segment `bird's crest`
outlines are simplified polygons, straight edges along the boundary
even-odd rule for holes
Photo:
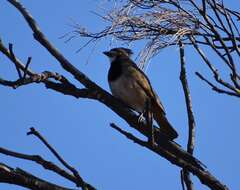
[[[121,54],[122,54],[126,55],[130,57],[133,53],[134,52],[130,49],[122,47],[118,47],[120,48],[114,48],[109,51],[111,51]]]

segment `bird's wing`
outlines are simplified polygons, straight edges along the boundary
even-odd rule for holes
[[[150,98],[154,98],[153,99],[158,106],[165,115],[165,111],[163,106],[158,96],[153,89],[150,83],[150,82],[144,72],[140,69],[133,63],[133,64],[129,70],[129,71],[132,76],[133,74],[135,79],[138,84]]]
[[[162,103],[161,102],[159,97],[153,89],[152,89],[155,96],[156,103],[160,106],[164,114],[166,114],[165,111],[165,110]]]

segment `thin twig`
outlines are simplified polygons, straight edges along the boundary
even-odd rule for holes
[[[81,184],[77,184],[84,188],[85,190],[86,186],[86,185],[84,181],[81,177],[77,170],[68,164],[57,152],[46,140],[35,128],[31,127],[29,133],[28,131],[27,135],[33,135],[37,137],[53,154],[67,169],[69,169],[78,180],[80,183]]]
[[[24,73],[23,77],[25,80],[27,73],[27,71],[32,59],[33,58],[29,57],[28,58],[26,65],[24,69]]]
[[[43,72],[39,74],[36,74],[32,75],[29,77],[22,77],[22,78],[15,81],[11,81],[5,80],[1,78],[0,79],[0,84],[2,85],[11,87],[15,89],[21,86],[26,85],[33,83],[41,83],[39,82],[47,83],[49,78],[50,80],[51,78],[70,86],[70,83],[68,83],[66,78],[62,76],[57,73],[46,71]]]
[[[13,48],[13,44],[9,43],[9,47],[10,55],[14,61],[15,59],[16,61],[15,53],[14,55]],[[20,70],[17,64],[15,64],[15,65],[18,75],[21,80],[22,76],[22,75]],[[15,63],[15,61],[13,62]]]
[[[213,90],[219,93],[226,94],[231,96],[240,97],[240,90],[239,93],[232,92],[222,89],[219,88],[211,82],[204,77],[198,72],[194,73],[202,80],[208,84],[208,85],[212,87],[212,91]]]
[[[204,53],[195,42],[193,38],[191,36],[190,38],[191,42],[192,40],[193,46],[197,51],[203,60],[209,68],[213,74],[215,80],[220,84],[229,89],[233,91],[237,94],[239,93],[239,90],[229,83],[223,80],[220,76],[217,69],[215,69],[215,67],[213,65]]]
[[[17,59],[14,54],[14,59],[13,59],[9,50],[5,47],[3,43],[0,38],[0,52],[1,52],[20,69],[28,75],[29,75],[29,78],[24,77],[26,78],[19,79],[15,81],[3,80],[5,79],[0,78],[0,84],[14,88],[14,89],[20,86],[32,83],[33,82],[42,82],[45,84],[46,88],[49,88],[62,93],[64,94],[71,95],[77,98],[82,97],[96,99],[96,94],[94,91],[86,89],[80,89],[76,88],[73,84],[68,81],[67,78],[54,72],[46,71],[39,74],[35,72],[34,72],[27,67],[18,59]],[[48,78],[52,78],[60,82],[62,83],[56,83],[52,81],[48,80]]]
[[[40,165],[44,168],[48,170],[52,171],[65,178],[71,181],[77,185],[80,185],[80,183],[76,177],[66,171],[55,164],[42,158],[41,156],[37,155],[30,155],[17,152],[0,147],[0,153],[6,155],[11,156],[13,157],[22,159],[32,161]],[[92,190],[95,189],[94,187],[89,184],[85,182],[85,185],[86,183],[89,188],[90,186],[89,190],[92,189]]]

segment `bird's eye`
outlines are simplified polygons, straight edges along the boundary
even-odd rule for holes
[[[110,55],[112,57],[116,56],[114,55],[116,54],[112,52]]]

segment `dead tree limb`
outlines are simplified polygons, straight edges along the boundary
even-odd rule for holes
[[[42,158],[41,156],[37,155],[31,155],[20,153],[13,151],[0,147],[0,153],[6,155],[17,158],[35,162],[36,163],[40,165],[44,168],[53,172],[71,181],[76,184],[77,187],[81,187],[84,190],[95,190],[95,187],[84,181],[77,170],[69,165],[56,151],[46,140],[38,131],[33,128],[30,128],[30,131],[26,134],[29,135],[34,135],[40,139],[44,144],[54,155],[68,170],[72,172],[72,174],[66,171],[55,164]],[[40,187],[43,189],[45,188]]]
[[[182,85],[184,93],[186,106],[187,110],[188,118],[188,137],[187,152],[189,152],[192,156],[193,154],[195,143],[195,121],[193,112],[192,107],[192,102],[189,87],[186,72],[186,64],[184,46],[180,39],[179,43],[180,61],[181,69],[180,74],[180,78]],[[194,188],[193,183],[191,179],[190,174],[187,170],[183,170],[183,178],[187,187],[187,190],[194,190]]]
[[[39,155],[33,155],[25,154],[17,152],[0,147],[0,153],[5,155],[21,159],[25,160],[32,161],[40,165],[45,169],[49,170],[65,178],[74,183],[78,186],[80,186],[80,184],[82,184],[76,177],[58,166],[52,162],[47,160],[46,160]],[[87,183],[86,182],[84,183],[89,185],[87,186],[91,187],[89,188],[90,190],[92,186]],[[92,189],[94,189],[93,186]]]
[[[17,185],[30,189],[35,190],[74,190],[68,188],[62,187],[39,178],[19,168],[14,169],[5,164],[1,163],[0,164],[0,182],[2,183],[4,182],[5,183]]]
[[[68,164],[57,152],[47,141],[35,128],[31,127],[29,133],[28,131],[27,135],[33,135],[37,137],[52,153],[60,162],[63,166],[65,166],[68,170],[72,172],[73,176],[74,175],[77,180],[77,185],[82,187],[84,189],[95,189],[88,184],[84,182],[84,181],[77,170],[73,167]]]

